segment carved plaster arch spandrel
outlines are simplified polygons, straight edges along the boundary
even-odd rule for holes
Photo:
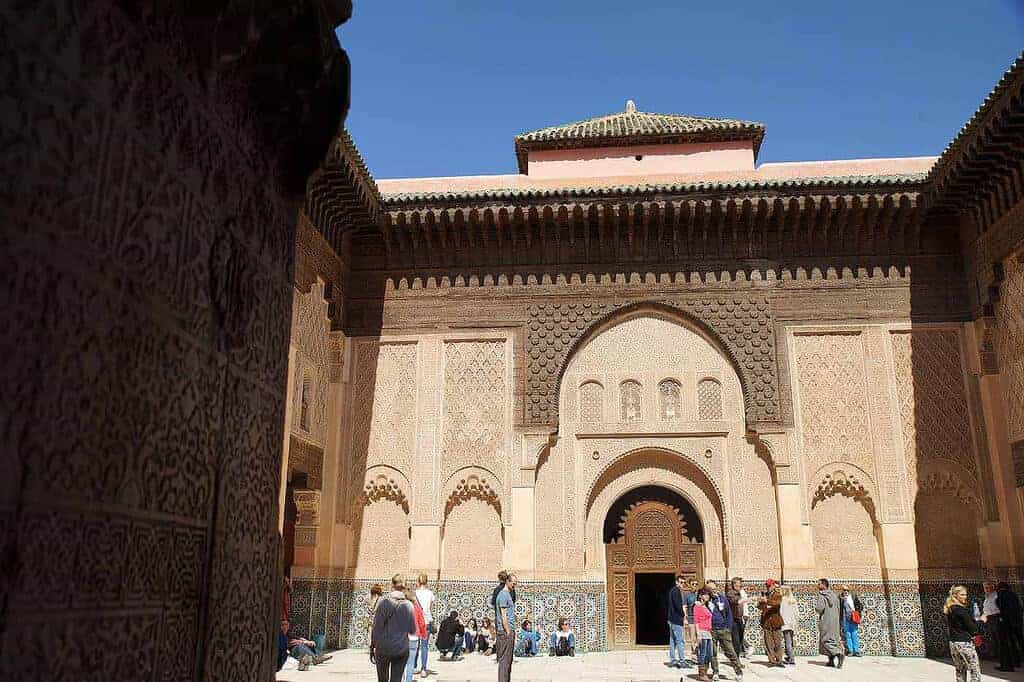
[[[745,415],[748,429],[753,430],[761,423],[781,424],[773,319],[769,298],[762,296],[733,292],[716,294],[689,295],[654,301],[597,301],[581,300],[531,304],[528,309],[526,336],[526,402],[523,419],[527,425],[545,425],[555,430],[558,424],[559,390],[563,374],[572,355],[591,338],[619,318],[635,314],[650,313],[694,327],[720,349],[737,371],[744,394]]]
[[[709,547],[707,558],[710,563],[716,556],[723,562],[729,534],[728,515],[723,493],[709,474],[683,455],[664,448],[645,447],[627,452],[617,457],[600,471],[592,481],[585,482],[584,532],[589,564],[593,556],[603,556],[601,532],[597,532],[596,545],[591,527],[592,523],[602,524],[607,510],[595,516],[600,502],[609,506],[620,496],[632,488],[644,485],[667,485],[688,499],[700,515],[705,526],[705,540]],[[717,537],[721,542],[716,554],[710,537]],[[606,499],[607,490],[620,490],[612,499]]]
[[[955,462],[945,459],[936,459],[928,462],[919,469],[917,488],[915,498],[923,493],[940,492],[952,502],[958,502],[972,507],[977,510],[979,519],[984,519],[985,508],[979,493],[980,488],[977,480],[966,471],[964,467]]]
[[[878,511],[875,501],[875,485],[870,475],[854,465],[844,462],[830,464],[822,467],[815,473],[812,480],[817,482],[811,498],[810,506],[811,510],[821,501],[838,494],[852,499],[862,504],[868,512],[873,523],[878,523],[877,517]]]
[[[358,509],[381,500],[390,500],[400,507],[408,516],[412,509],[410,493],[412,488],[408,479],[401,471],[386,465],[377,465],[367,470],[364,477],[364,485],[361,492],[351,500],[350,519],[359,518]]]
[[[452,509],[462,502],[469,499],[478,499],[492,506],[498,514],[504,525],[508,524],[508,506],[503,498],[501,480],[492,472],[476,465],[456,470],[445,483],[438,498],[439,508],[439,520],[443,525]]]
[[[713,574],[723,573],[726,565],[725,536],[721,511],[716,504],[698,484],[681,474],[653,465],[649,466],[639,466],[610,481],[598,492],[589,509],[585,521],[585,539],[586,557],[585,566],[588,571],[603,572],[605,555],[603,540],[603,523],[610,509],[618,499],[632,490],[649,485],[657,485],[676,492],[689,502],[700,517],[704,530],[705,557],[708,570]]]

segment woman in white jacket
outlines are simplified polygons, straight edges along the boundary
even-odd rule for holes
[[[783,619],[783,625],[782,632],[784,641],[785,657],[784,663],[788,665],[795,665],[794,634],[799,618],[799,608],[791,586],[783,585],[781,589],[782,599],[780,607],[780,614]]]

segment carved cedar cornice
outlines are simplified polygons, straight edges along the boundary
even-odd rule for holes
[[[477,205],[454,202],[392,207],[381,217],[380,232],[362,232],[352,247],[363,256],[378,257],[377,267],[396,268],[538,263],[659,262],[717,259],[788,259],[801,256],[836,255],[883,256],[913,254],[921,251],[920,188],[904,186],[882,192],[811,194],[722,195],[679,198],[626,196],[615,198],[586,198],[557,202],[548,197],[535,201],[508,202],[490,201]]]
[[[343,129],[337,134],[321,167],[311,175],[307,185],[306,199],[303,211],[311,222],[338,254],[344,251],[343,238],[349,231],[375,225],[381,217],[382,201],[378,189],[349,133]]]
[[[968,213],[972,216],[977,230],[983,233],[1024,198],[1024,53],[1022,53],[1006,72],[982,104],[940,156],[928,177],[927,204],[939,210]]]

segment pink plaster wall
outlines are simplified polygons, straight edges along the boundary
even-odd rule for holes
[[[579,149],[531,151],[528,155],[528,175],[532,178],[573,178],[709,172],[720,171],[749,171],[754,169],[754,155],[752,141],[732,141],[730,142],[648,145]]]
[[[546,190],[635,185],[664,185],[690,183],[746,182],[764,182],[774,180],[887,174],[928,173],[937,157],[906,157],[896,158],[766,163],[755,169],[676,173],[668,172],[649,172],[631,174],[615,173],[586,177],[559,177],[539,178],[533,175],[512,174],[422,178],[377,179],[380,192],[386,196],[404,193],[427,192],[452,193],[491,190]]]

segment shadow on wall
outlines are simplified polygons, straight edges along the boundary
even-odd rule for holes
[[[913,517],[919,580],[918,600],[923,624],[925,653],[933,657],[948,657],[948,633],[942,606],[952,584],[965,584],[972,599],[982,597],[981,582],[988,559],[980,539],[986,521],[998,521],[987,442],[982,418],[977,376],[969,372],[962,323],[927,324],[938,313],[950,318],[966,305],[966,294],[957,275],[959,263],[951,260],[946,289],[911,284],[911,316],[913,323],[909,330],[891,332],[890,339],[898,420],[895,434],[902,445],[901,459],[905,463]],[[955,245],[944,245],[945,250],[955,250]]]
[[[3,8],[0,19],[6,92],[2,160],[0,279],[4,322],[0,327],[0,378],[8,392],[2,417],[0,514],[0,679],[28,680],[272,679],[275,660],[279,546],[277,520],[295,220],[306,179],[322,158],[348,106],[348,65],[332,29],[347,18],[345,2],[235,3],[132,3],[55,1]],[[46,655],[23,656],[26,642],[39,642]]]

